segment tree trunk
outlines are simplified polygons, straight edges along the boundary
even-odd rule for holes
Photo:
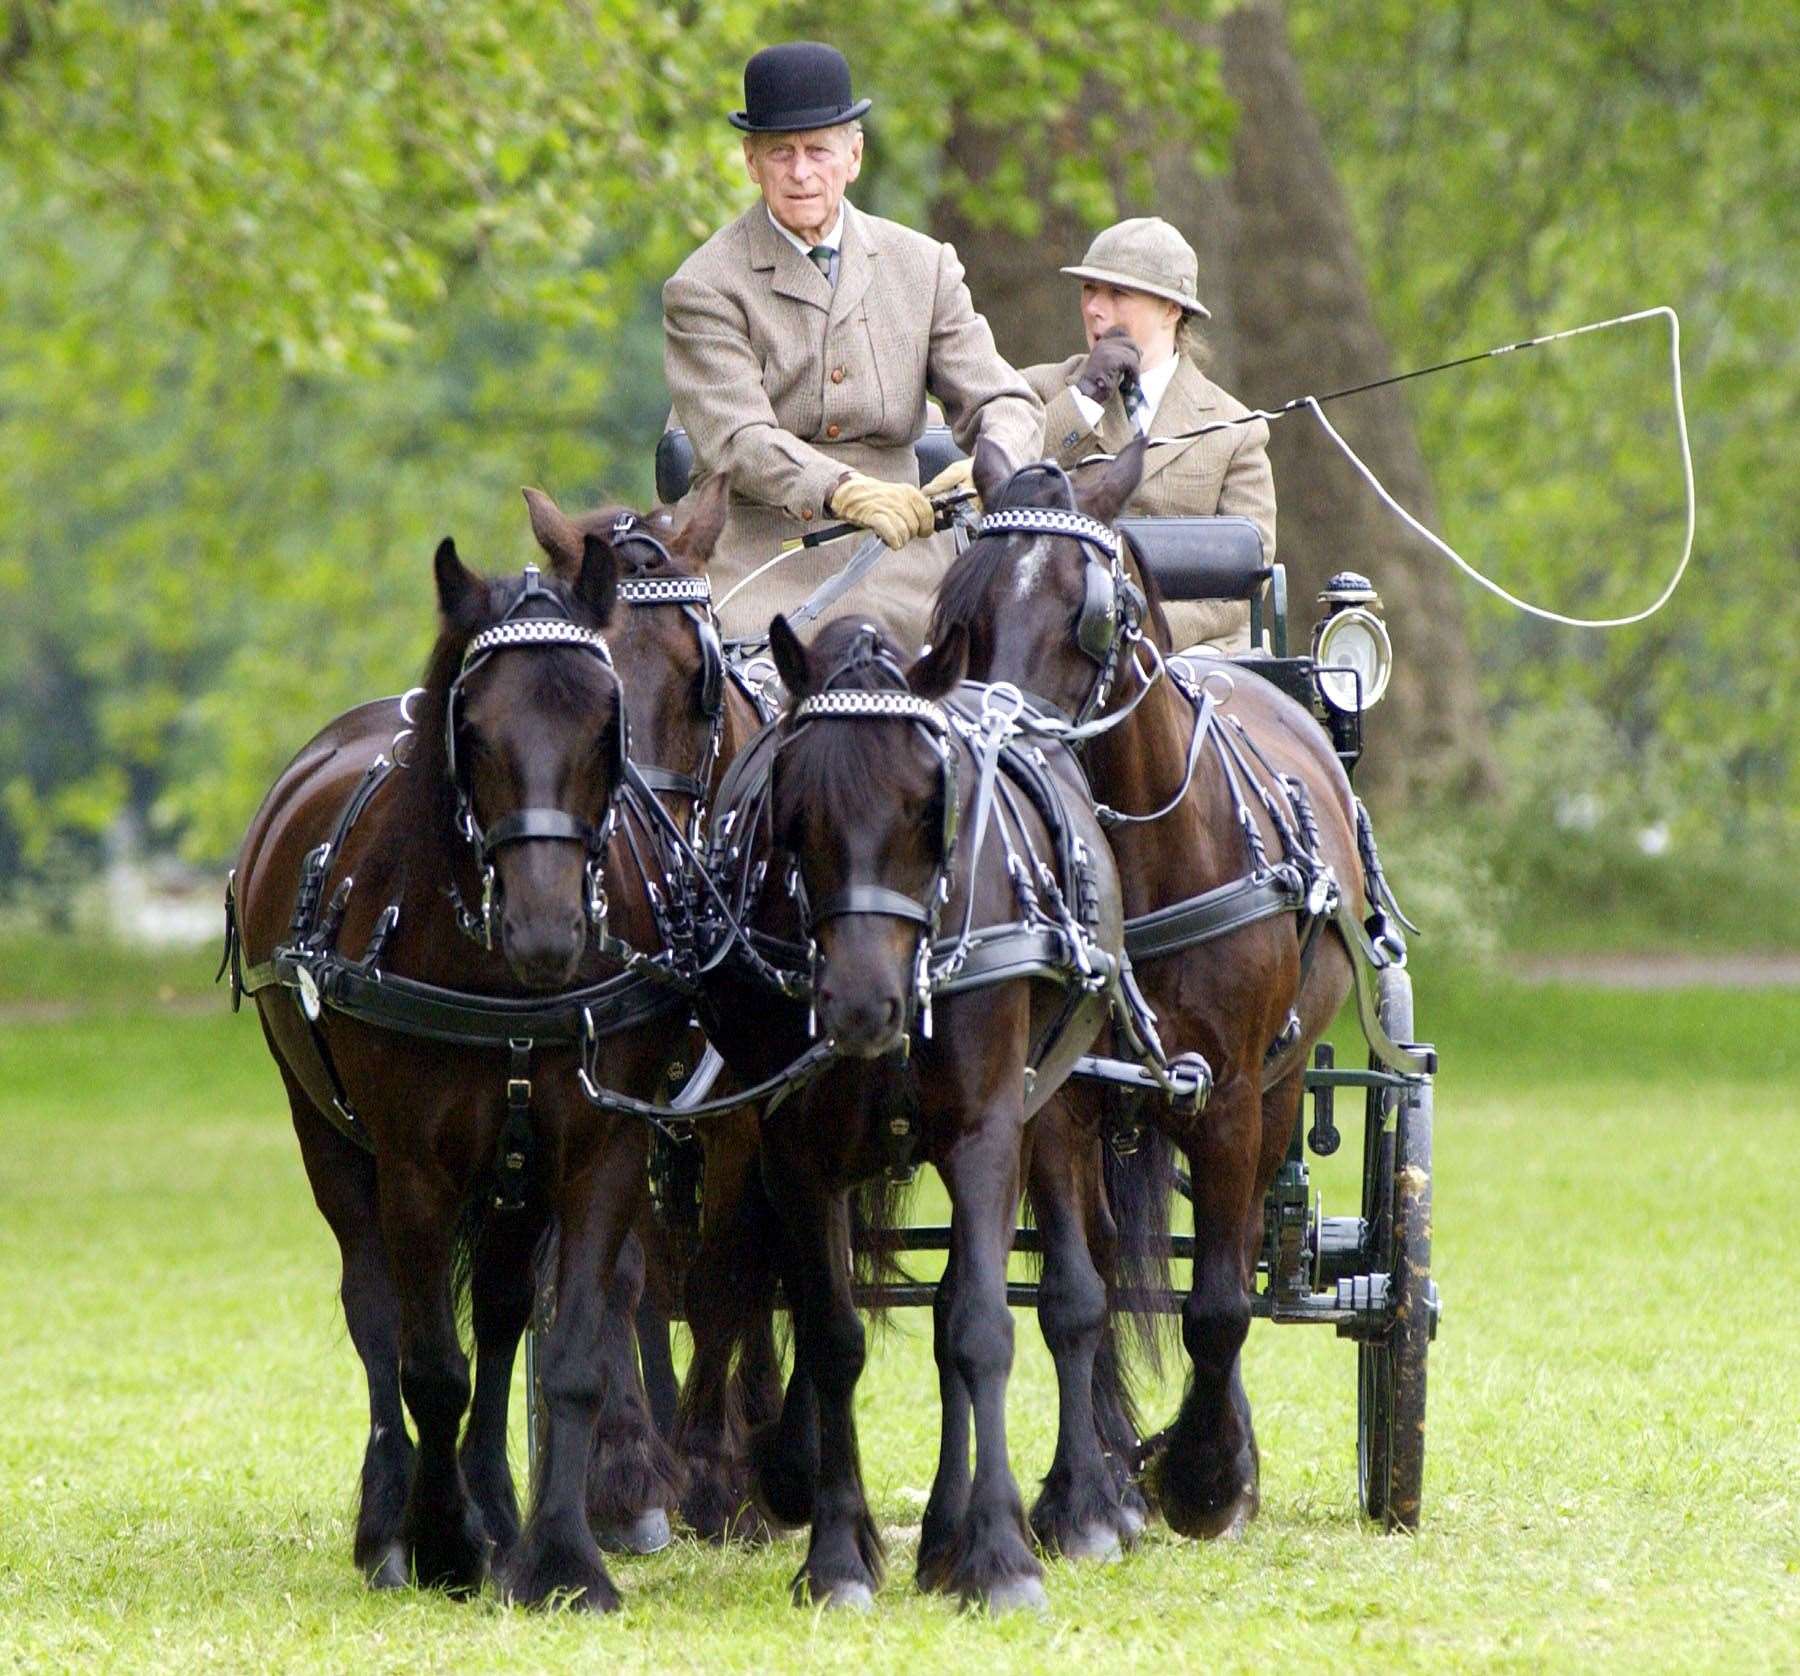
[[[1252,406],[1264,406],[1377,378],[1394,370],[1372,308],[1349,214],[1292,56],[1280,8],[1258,0],[1229,12],[1213,32],[1239,116],[1230,175],[1203,178],[1182,158],[1167,158],[1156,168],[1154,203],[1121,202],[1123,213],[1159,213],[1183,229],[1200,254],[1200,293],[1211,309],[1209,374]],[[1384,508],[1310,416],[1298,412],[1273,425],[1270,448],[1277,490],[1279,555],[1289,571],[1292,635],[1303,643],[1314,617],[1314,597],[1332,572],[1352,568],[1370,576],[1382,594],[1398,661],[1388,696],[1368,720],[1369,753],[1358,786],[1384,804],[1487,790],[1494,776],[1457,581],[1445,562]],[[1038,238],[1027,240],[975,228],[947,206],[936,216],[938,234],[957,243],[978,307],[986,307],[1002,351],[1019,365],[1063,357],[1081,345],[1074,283],[1056,270],[1078,258],[1092,232],[1065,214],[1048,215]],[[1434,500],[1402,388],[1352,398],[1331,409],[1332,421],[1401,503],[1435,528]],[[993,154],[994,140],[959,120],[950,143],[956,162],[979,179]]]

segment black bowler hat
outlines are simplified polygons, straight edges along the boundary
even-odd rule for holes
[[[744,74],[745,110],[730,114],[731,124],[746,132],[799,132],[835,126],[857,118],[870,108],[872,100],[853,101],[850,68],[841,52],[820,42],[791,42],[762,49],[748,61]]]

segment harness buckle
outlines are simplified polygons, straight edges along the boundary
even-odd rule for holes
[[[1314,875],[1307,895],[1305,910],[1308,916],[1318,918],[1330,913],[1336,906],[1339,895],[1337,883],[1332,869],[1327,865]]]
[[[316,1023],[321,1016],[322,1004],[317,982],[310,968],[302,965],[296,968],[296,984],[302,1011],[309,1023]]]
[[[492,864],[484,864],[482,871],[482,887],[480,913],[482,947],[493,949],[493,925],[496,903],[496,873]]]

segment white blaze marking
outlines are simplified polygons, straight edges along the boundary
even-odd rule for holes
[[[1040,538],[1035,540],[1021,557],[1018,566],[1015,585],[1016,596],[1022,602],[1030,600],[1036,592],[1049,556],[1049,550],[1046,542]]]

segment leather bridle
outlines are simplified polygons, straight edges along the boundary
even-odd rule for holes
[[[1110,697],[1128,649],[1144,640],[1142,627],[1147,608],[1144,594],[1125,569],[1120,538],[1106,523],[1074,509],[1074,492],[1066,473],[1052,461],[1025,467],[1018,475],[1038,471],[1059,479],[1067,507],[1007,507],[986,514],[973,532],[972,540],[1020,535],[1062,537],[1080,543],[1085,555],[1083,603],[1076,621],[1075,636],[1078,647],[1098,667],[1094,681],[1071,723],[1076,728],[1086,727],[1101,712]],[[1057,715],[1060,708],[1030,693],[1033,705]]]
[[[521,590],[500,621],[471,637],[448,691],[445,712],[446,768],[457,800],[457,827],[474,851],[481,874],[481,908],[475,915],[464,914],[464,926],[484,947],[493,948],[500,887],[492,858],[506,845],[523,842],[553,841],[581,843],[585,851],[585,912],[597,938],[604,936],[607,908],[602,872],[604,855],[618,817],[613,794],[624,780],[628,749],[625,703],[608,645],[601,633],[575,622],[559,594],[543,585],[536,565],[524,567]],[[466,682],[495,656],[511,650],[577,649],[597,657],[611,678],[614,691],[614,722],[609,734],[606,814],[595,824],[558,808],[530,806],[511,812],[484,829],[475,812],[472,791],[461,764],[458,741]],[[521,613],[531,606],[548,606],[554,614],[526,617]]]
[[[915,926],[914,980],[905,1023],[909,1032],[915,1015],[923,1011],[925,1035],[930,1036],[931,950],[949,893],[958,831],[957,741],[947,712],[936,703],[905,690],[905,673],[881,646],[873,629],[858,635],[844,661],[829,674],[819,690],[794,706],[770,766],[771,786],[780,757],[811,724],[822,720],[901,721],[914,725],[938,759],[942,800],[933,876],[922,899],[879,884],[861,883],[845,886],[815,905],[808,898],[798,856],[789,856],[788,887],[799,910],[806,937],[809,967],[816,981],[819,959],[817,928],[831,920],[855,916],[896,918]],[[895,682],[899,691],[834,687],[836,681],[871,664]]]
[[[628,575],[618,582],[618,601],[635,609],[678,607],[693,629],[701,653],[699,707],[708,729],[695,771],[687,772],[656,765],[637,764],[635,777],[659,796],[682,796],[691,802],[687,826],[689,841],[697,845],[704,827],[712,776],[723,748],[726,671],[721,639],[713,608],[711,583],[707,575],[654,575]],[[635,514],[626,511],[614,524],[611,540],[615,552],[636,543],[650,549],[653,558],[672,568],[675,562],[667,547]]]

